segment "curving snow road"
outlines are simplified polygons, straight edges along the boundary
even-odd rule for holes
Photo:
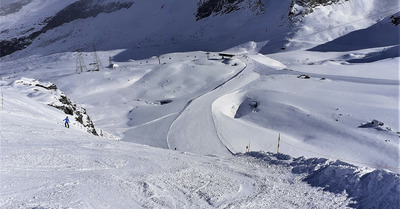
[[[223,155],[229,155],[232,153],[237,152],[224,137],[218,129],[212,107],[213,103],[219,98],[225,95],[236,91],[259,78],[259,74],[254,72],[254,69],[259,65],[269,65],[274,68],[278,68],[277,61],[267,58],[261,55],[255,55],[248,59],[248,57],[242,59],[242,62],[246,62],[245,67],[238,73],[211,91],[190,101],[178,117],[171,126],[167,136],[167,141],[170,148],[204,155],[210,155],[214,154]],[[263,63],[259,61],[255,62],[254,60],[264,60]]]

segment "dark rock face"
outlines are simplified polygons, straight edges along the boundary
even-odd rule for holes
[[[53,17],[47,20],[47,24],[41,31],[47,31],[78,19],[84,19],[92,17],[96,17],[99,13],[111,13],[119,10],[125,8],[130,8],[133,4],[133,2],[114,2],[104,5],[103,5],[101,0],[81,0],[74,3],[65,8],[59,12]]]
[[[66,114],[74,116],[75,114],[76,118],[75,116],[76,121],[83,125],[87,130],[87,132],[92,134],[98,137],[98,133],[97,133],[95,128],[93,122],[87,114],[85,108],[81,107],[77,107],[77,105],[71,102],[71,101],[68,97],[63,94],[62,94],[58,100],[62,103],[59,105],[52,103],[48,105],[51,106],[61,110]],[[46,89],[50,90],[47,88],[46,88]]]
[[[92,17],[96,17],[98,14],[105,13],[111,13],[119,10],[125,8],[130,8],[133,4],[133,2],[114,2],[107,4],[102,4],[103,0],[80,0],[68,6],[56,14],[55,16],[48,18],[41,23],[45,26],[39,31],[34,32],[27,36],[19,38],[14,38],[10,40],[4,40],[0,41],[0,57],[8,55],[20,50],[24,49],[28,46],[40,35],[50,30],[60,26],[78,19],[84,19]],[[15,12],[32,1],[33,0],[25,0],[13,6],[5,7],[11,9],[4,9],[0,10],[0,15],[4,14],[5,15]]]
[[[264,8],[265,6],[262,0],[255,0],[247,1],[247,5],[243,7],[242,3],[245,1],[243,0],[200,0],[198,3],[198,8],[196,14],[195,13],[196,20],[199,20],[208,17],[212,15],[217,15],[228,14],[234,11],[240,10],[241,8],[246,7],[250,8],[252,11],[256,11],[257,13],[264,12]]]
[[[239,9],[238,3],[239,4],[245,0],[208,0],[206,1],[201,1],[198,3],[198,7],[196,15],[196,20],[199,20],[209,16],[213,14],[213,13],[220,14],[227,14],[231,12]]]
[[[313,8],[317,7],[318,6],[325,6],[335,4],[340,2],[342,0],[293,0],[289,11],[289,18],[294,22],[298,21],[297,17],[299,16],[304,17],[304,16],[313,12]],[[295,8],[296,5],[304,8],[305,9],[301,11],[297,11]],[[350,0],[346,0],[344,1],[348,1]]]
[[[391,18],[391,22],[394,26],[398,26],[400,23],[400,16],[395,17],[397,16],[391,16],[390,20]]]
[[[48,90],[56,90],[57,88],[58,87],[54,84],[48,85],[50,86],[45,86],[40,84],[36,84],[36,86],[44,88]]]
[[[79,123],[86,129],[88,133],[98,136],[96,129],[93,122],[90,118],[86,111],[86,109],[74,103],[61,91],[57,87],[54,83],[43,83],[38,81],[34,79],[24,78],[25,79],[18,80],[14,82],[14,85],[21,85],[25,86],[30,89],[31,93],[30,92],[30,97],[35,97],[36,93],[42,94],[40,93],[50,94],[53,101],[45,103],[50,106],[58,109],[62,111],[68,115],[75,116],[75,120]]]
[[[295,0],[295,2],[301,6],[306,7],[314,8],[314,7],[322,5],[323,6],[331,5],[332,4],[337,3],[341,0]],[[349,0],[345,0],[347,1]]]

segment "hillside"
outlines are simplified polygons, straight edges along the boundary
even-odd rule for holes
[[[260,42],[269,40],[262,53],[278,52],[283,48],[290,50],[323,43],[356,30],[365,28],[373,24],[379,19],[396,13],[399,7],[397,1],[391,0],[377,0],[364,2],[360,0],[342,1],[311,1],[301,0],[268,1],[254,0],[214,1],[187,1],[183,2],[175,0],[166,2],[162,0],[141,1],[121,0],[115,1],[103,0],[59,1],[19,0],[9,4],[3,0],[1,7],[1,24],[0,29],[1,57],[14,53],[10,58],[37,54],[48,55],[53,53],[79,51],[92,51],[94,43],[99,50],[127,49],[113,58],[117,61],[126,61],[130,59],[142,59],[173,52],[198,51],[221,51],[251,41]]]
[[[293,158],[287,155],[255,152],[227,157],[223,157],[215,155],[203,156],[183,152],[164,150],[131,143],[103,139],[87,134],[74,125],[69,129],[64,128],[60,122],[55,122],[53,118],[61,118],[65,115],[57,110],[27,97],[22,93],[24,88],[18,89],[2,86],[2,91],[7,97],[6,104],[1,113],[1,175],[0,204],[1,208],[173,208],[224,208],[229,207],[252,208],[269,207],[276,208],[285,207],[289,208],[330,207],[334,208],[363,207],[395,208],[399,200],[398,196],[400,179],[398,175],[385,171],[359,168],[339,161],[333,162],[326,159],[317,159]]]
[[[330,1],[296,0],[275,1],[245,0],[164,1],[98,0],[50,1],[28,0],[11,1],[0,0],[1,33],[0,84],[3,99],[1,115],[1,167],[0,208],[19,208],[231,208],[400,208],[400,165],[399,60],[400,8],[397,1],[334,0]],[[63,120],[67,115],[71,119],[70,130],[64,127]],[[220,53],[231,54],[232,58],[223,57]]]

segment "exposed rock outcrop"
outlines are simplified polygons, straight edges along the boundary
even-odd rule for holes
[[[63,92],[59,90],[55,84],[49,82],[47,83],[39,82],[38,80],[27,78],[22,78],[14,82],[14,86],[18,85],[28,87],[22,90],[25,93],[30,97],[38,100],[43,103],[58,109],[62,111],[68,115],[74,116],[75,121],[82,125],[86,129],[88,133],[98,136],[98,134],[92,120],[91,120],[86,111],[86,109],[72,102]]]

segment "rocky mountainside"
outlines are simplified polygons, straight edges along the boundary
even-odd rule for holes
[[[50,30],[79,19],[84,19],[93,18],[102,13],[111,13],[119,10],[123,8],[129,8],[134,2],[105,2],[102,0],[82,0],[71,4],[59,11],[53,16],[47,17],[43,20],[38,22],[37,25],[43,26],[39,30],[32,27],[20,33],[21,36],[17,38],[15,37],[9,38],[1,41],[0,54],[4,56],[11,54],[16,51],[22,50],[31,44],[36,38]],[[0,16],[5,16],[17,13],[25,6],[32,2],[34,0],[25,0],[18,2],[13,2],[2,7],[0,11]],[[10,32],[10,28],[1,32],[5,35]]]
[[[266,52],[277,51],[288,48],[288,39],[296,37],[297,31],[301,30],[306,23],[304,19],[314,13],[320,21],[313,24],[314,29],[318,29],[332,25],[339,25],[360,18],[367,18],[373,13],[379,13],[379,10],[371,10],[378,4],[383,4],[382,8],[388,8],[397,4],[392,0],[364,2],[359,0],[227,0],[170,1],[160,0],[143,1],[123,0],[114,1],[108,0],[85,0],[44,2],[37,0],[25,0],[11,1],[3,0],[0,9],[1,24],[0,29],[0,56],[14,55],[9,58],[40,54],[44,55],[53,53],[71,51],[92,51],[94,44],[101,50],[128,49],[115,59],[126,60],[130,58],[138,59],[175,51],[191,51],[195,50],[222,51],[249,41],[261,42],[269,41]],[[345,27],[338,36],[360,28]],[[329,17],[324,14],[317,14],[321,11],[332,11]],[[346,15],[346,18],[331,19],[336,15]],[[372,25],[371,20],[360,27],[366,27]],[[325,37],[321,41],[330,41],[333,37]],[[308,32],[313,33],[310,27],[306,26]]]

